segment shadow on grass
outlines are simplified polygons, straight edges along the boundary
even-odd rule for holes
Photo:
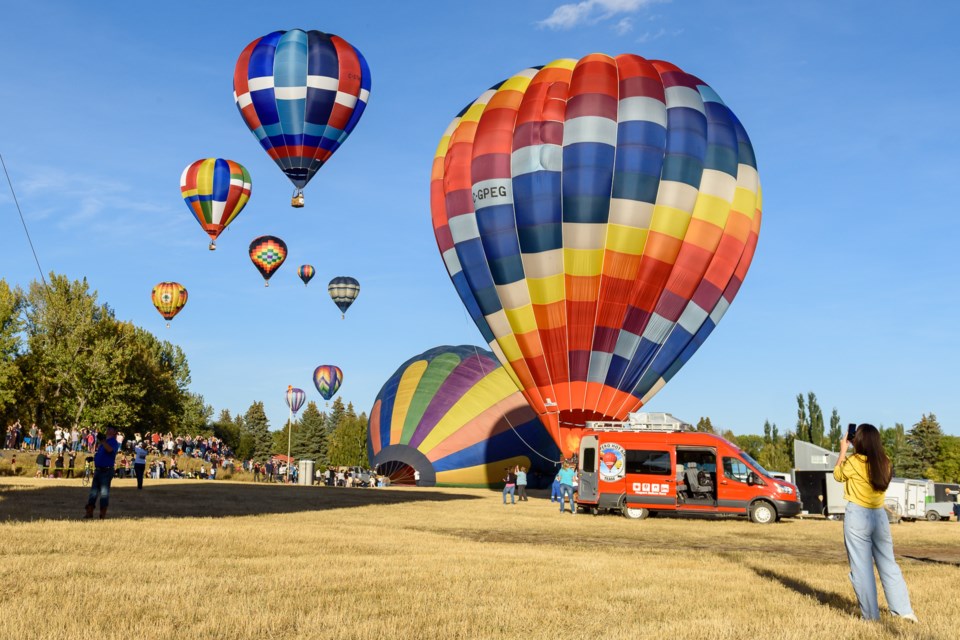
[[[308,512],[379,505],[390,505],[417,502],[439,502],[482,499],[478,496],[417,489],[357,489],[204,481],[147,481],[142,491],[138,491],[133,481],[115,481],[111,487],[109,517],[114,518],[156,518],[221,517]],[[0,521],[74,520],[82,517],[89,489],[76,484],[59,483],[51,486],[4,484],[0,480]]]
[[[794,577],[781,574],[767,569],[751,566],[750,569],[757,575],[762,578],[776,582],[789,589],[799,594],[812,597],[820,603],[843,613],[859,617],[860,613],[859,605],[855,600],[837,593],[818,589],[807,583]]]

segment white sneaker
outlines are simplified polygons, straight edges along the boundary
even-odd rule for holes
[[[897,617],[915,624],[919,624],[919,621],[915,614],[906,614],[908,615],[903,615],[897,616]]]

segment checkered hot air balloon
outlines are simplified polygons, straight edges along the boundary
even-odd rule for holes
[[[187,302],[188,297],[188,293],[185,287],[178,283],[174,282],[160,282],[152,288],[151,299],[158,312],[168,321],[166,325],[169,329],[171,320],[180,312]]]
[[[336,394],[342,384],[343,376],[341,369],[333,365],[320,365],[315,370],[313,376],[314,383],[318,391],[323,398],[328,401]]]
[[[313,278],[315,274],[315,270],[313,266],[309,265],[302,265],[298,268],[297,273],[300,278],[303,282],[305,286],[308,285],[309,281]]]
[[[345,318],[345,312],[353,303],[359,294],[360,288],[359,282],[355,279],[351,277],[342,276],[333,278],[328,285],[328,292],[331,298],[342,312],[342,319]]]
[[[293,415],[295,417],[302,406],[305,400],[306,396],[305,392],[301,389],[289,386],[285,394],[285,399],[288,406]]]
[[[234,72],[234,99],[246,124],[265,150],[296,188],[291,204],[295,207],[303,207],[303,188],[352,132],[364,111],[369,97],[371,82],[368,65],[360,51],[338,36],[321,32],[295,29],[290,31],[276,31],[253,41],[241,52]]]
[[[216,250],[216,240],[221,233],[239,214],[249,200],[252,185],[249,172],[237,162],[219,158],[208,158],[195,161],[184,169],[180,182],[181,193],[186,204],[203,229],[210,237],[209,250]]]
[[[440,140],[431,176],[431,210],[438,246],[456,290],[489,345],[535,409],[544,417],[565,454],[576,451],[585,420],[622,419],[643,405],[672,378],[711,333],[736,295],[753,258],[761,222],[761,191],[754,151],[743,125],[709,85],[671,64],[629,55],[590,55],[579,60],[561,59],[540,68],[529,68],[488,90],[455,118]]]
[[[265,286],[269,286],[269,280],[273,274],[285,261],[287,254],[287,247],[284,241],[274,236],[261,236],[252,241],[249,247],[249,256],[254,265],[264,278]]]

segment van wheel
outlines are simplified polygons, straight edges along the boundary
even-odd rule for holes
[[[629,519],[641,520],[647,518],[650,513],[647,508],[637,507],[632,507],[625,504],[622,509],[623,516]]]
[[[931,510],[926,513],[926,520],[932,522],[940,520],[940,514],[933,510]]]
[[[750,520],[755,523],[760,524],[769,524],[776,521],[777,517],[776,509],[768,503],[763,501],[758,501],[750,508]]]

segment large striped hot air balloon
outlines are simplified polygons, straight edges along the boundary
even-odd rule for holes
[[[251,242],[249,248],[249,255],[252,262],[264,279],[265,286],[269,286],[269,280],[275,271],[280,268],[287,256],[287,246],[282,239],[272,236],[261,236]]]
[[[342,384],[343,378],[342,370],[338,367],[333,365],[320,365],[314,371],[313,378],[315,386],[322,397],[328,401],[336,394]]]
[[[154,286],[151,293],[151,299],[158,312],[168,321],[166,325],[169,328],[171,320],[180,312],[187,302],[188,297],[188,293],[185,287],[178,283],[165,281]]]
[[[222,232],[239,214],[249,200],[252,185],[249,172],[239,163],[219,158],[208,158],[195,161],[183,170],[180,182],[181,193],[185,202],[203,229],[212,238],[208,248],[215,251],[217,238]]]
[[[345,312],[353,303],[358,296],[360,291],[360,286],[358,281],[352,277],[344,276],[332,278],[328,285],[328,292],[331,298],[342,312],[342,319],[345,318]]]
[[[390,476],[395,483],[413,483],[415,470],[419,472],[422,485],[489,486],[501,482],[505,467],[524,466],[528,471],[528,482],[534,486],[544,486],[552,481],[560,453],[550,435],[506,372],[490,352],[470,346],[442,346],[415,356],[400,366],[383,386],[370,413],[368,428],[368,458],[381,474]]]
[[[431,205],[435,237],[456,290],[489,345],[567,453],[577,450],[580,428],[589,419],[621,420],[644,404],[676,374],[714,329],[739,289],[753,257],[761,221],[761,191],[753,149],[744,127],[711,87],[672,64],[631,55],[612,57],[595,53],[580,60],[558,60],[543,67],[526,69],[484,93],[455,118],[440,140],[432,170]]]
[[[265,150],[297,189],[290,204],[296,207],[303,206],[303,188],[347,138],[358,122],[368,101],[371,84],[369,67],[361,53],[341,37],[321,32],[295,29],[290,31],[276,31],[253,41],[241,52],[234,72],[234,99],[246,124]]]

